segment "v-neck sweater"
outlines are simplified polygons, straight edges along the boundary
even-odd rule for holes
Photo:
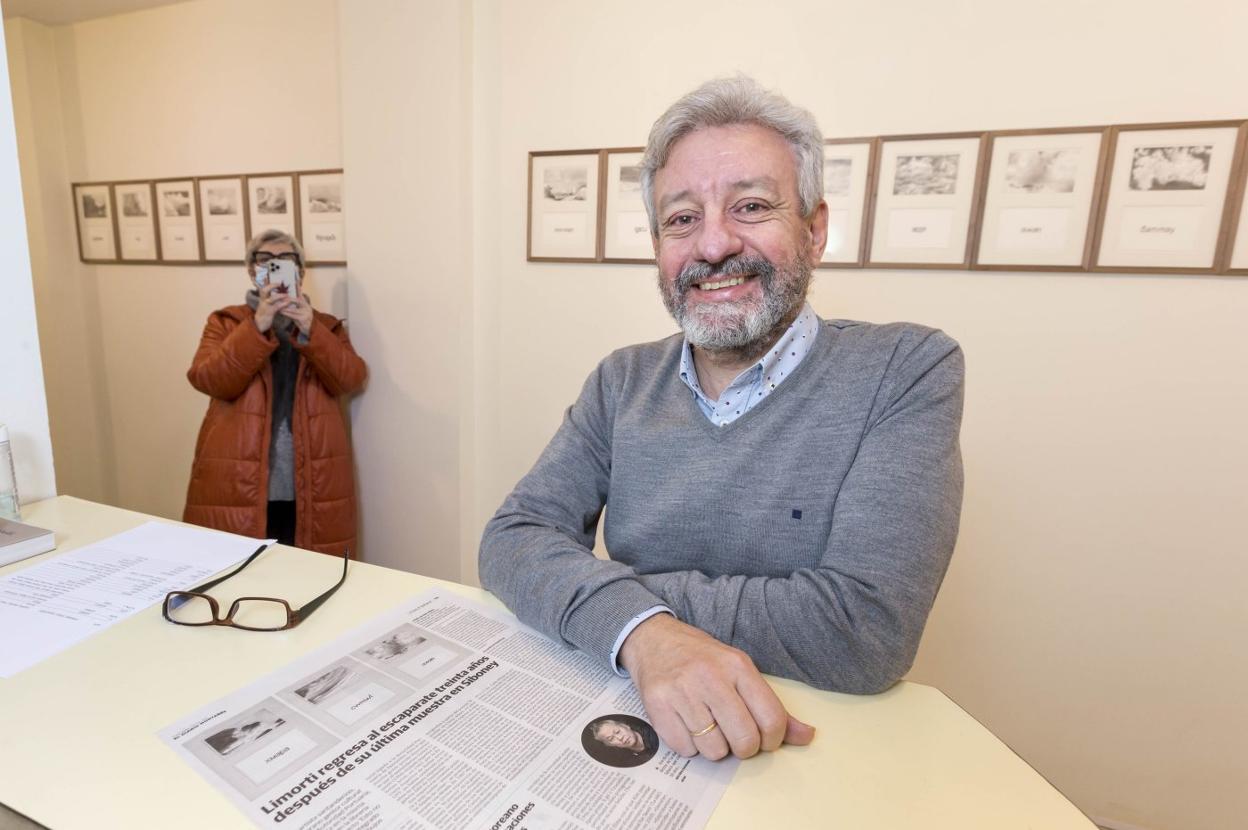
[[[682,620],[749,654],[761,671],[835,690],[864,693],[885,689],[908,670],[956,540],[962,491],[959,441],[964,372],[961,348],[941,331],[906,323],[880,325],[822,320],[816,344],[785,382],[741,417],[721,427],[709,422],[678,375],[682,336],[618,350],[600,362],[535,466],[518,484],[486,527],[480,550],[480,580],[523,620],[549,636],[607,660],[617,635],[636,614],[663,603]],[[604,505],[607,561],[591,553]]]

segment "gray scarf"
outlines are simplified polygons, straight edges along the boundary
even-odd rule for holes
[[[294,500],[294,467],[291,420],[300,356],[292,344],[291,335],[297,331],[296,322],[278,313],[274,318],[272,328],[280,344],[271,356],[273,387],[270,457],[270,471],[269,494],[270,500]],[[247,292],[246,303],[254,312],[259,302],[258,292],[254,289]]]

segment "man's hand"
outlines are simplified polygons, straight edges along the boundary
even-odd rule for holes
[[[713,761],[724,757],[730,752],[741,758],[776,749],[783,743],[806,745],[813,739],[815,729],[791,716],[746,654],[667,614],[658,614],[639,625],[626,639],[619,653],[620,664],[629,672],[660,737],[674,750],[686,757],[700,753]],[[716,727],[697,736],[693,735],[714,723]]]
[[[313,320],[313,310],[306,296],[302,295],[291,299],[289,303],[280,313],[295,322],[301,332],[305,337],[309,337]]]
[[[255,325],[262,334],[268,332],[272,325],[275,315],[287,308],[291,301],[290,297],[283,295],[273,295],[271,285],[265,285],[258,289],[259,300],[254,317]]]

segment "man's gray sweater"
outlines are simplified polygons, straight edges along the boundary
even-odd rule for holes
[[[593,371],[550,444],[487,525],[480,548],[480,581],[531,627],[606,660],[621,629],[638,613],[664,603],[682,620],[748,653],[762,672],[798,679],[821,688],[867,694],[885,689],[908,671],[956,540],[962,492],[962,472],[958,438],[963,396],[963,359],[959,346],[944,333],[915,325],[822,321],[814,347],[788,378],[751,410],[722,428],[709,422],[677,375],[683,339],[679,336],[615,351]],[[604,504],[609,562],[590,553]]]

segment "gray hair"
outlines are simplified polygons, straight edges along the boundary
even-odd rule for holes
[[[301,244],[294,236],[284,231],[276,229],[269,229],[256,234],[247,244],[245,262],[250,266],[254,261],[255,255],[261,246],[272,243],[284,243],[292,247],[298,258],[301,268],[305,263],[305,255]]]
[[[792,104],[779,93],[765,89],[756,81],[745,75],[709,80],[675,102],[652,126],[641,165],[641,184],[643,198],[653,236],[658,237],[658,219],[654,203],[654,178],[666,163],[673,147],[681,138],[699,129],[740,124],[755,124],[772,129],[787,141],[794,152],[798,185],[799,204],[803,218],[810,216],[822,200],[824,152],[823,136],[813,116],[806,110]]]

